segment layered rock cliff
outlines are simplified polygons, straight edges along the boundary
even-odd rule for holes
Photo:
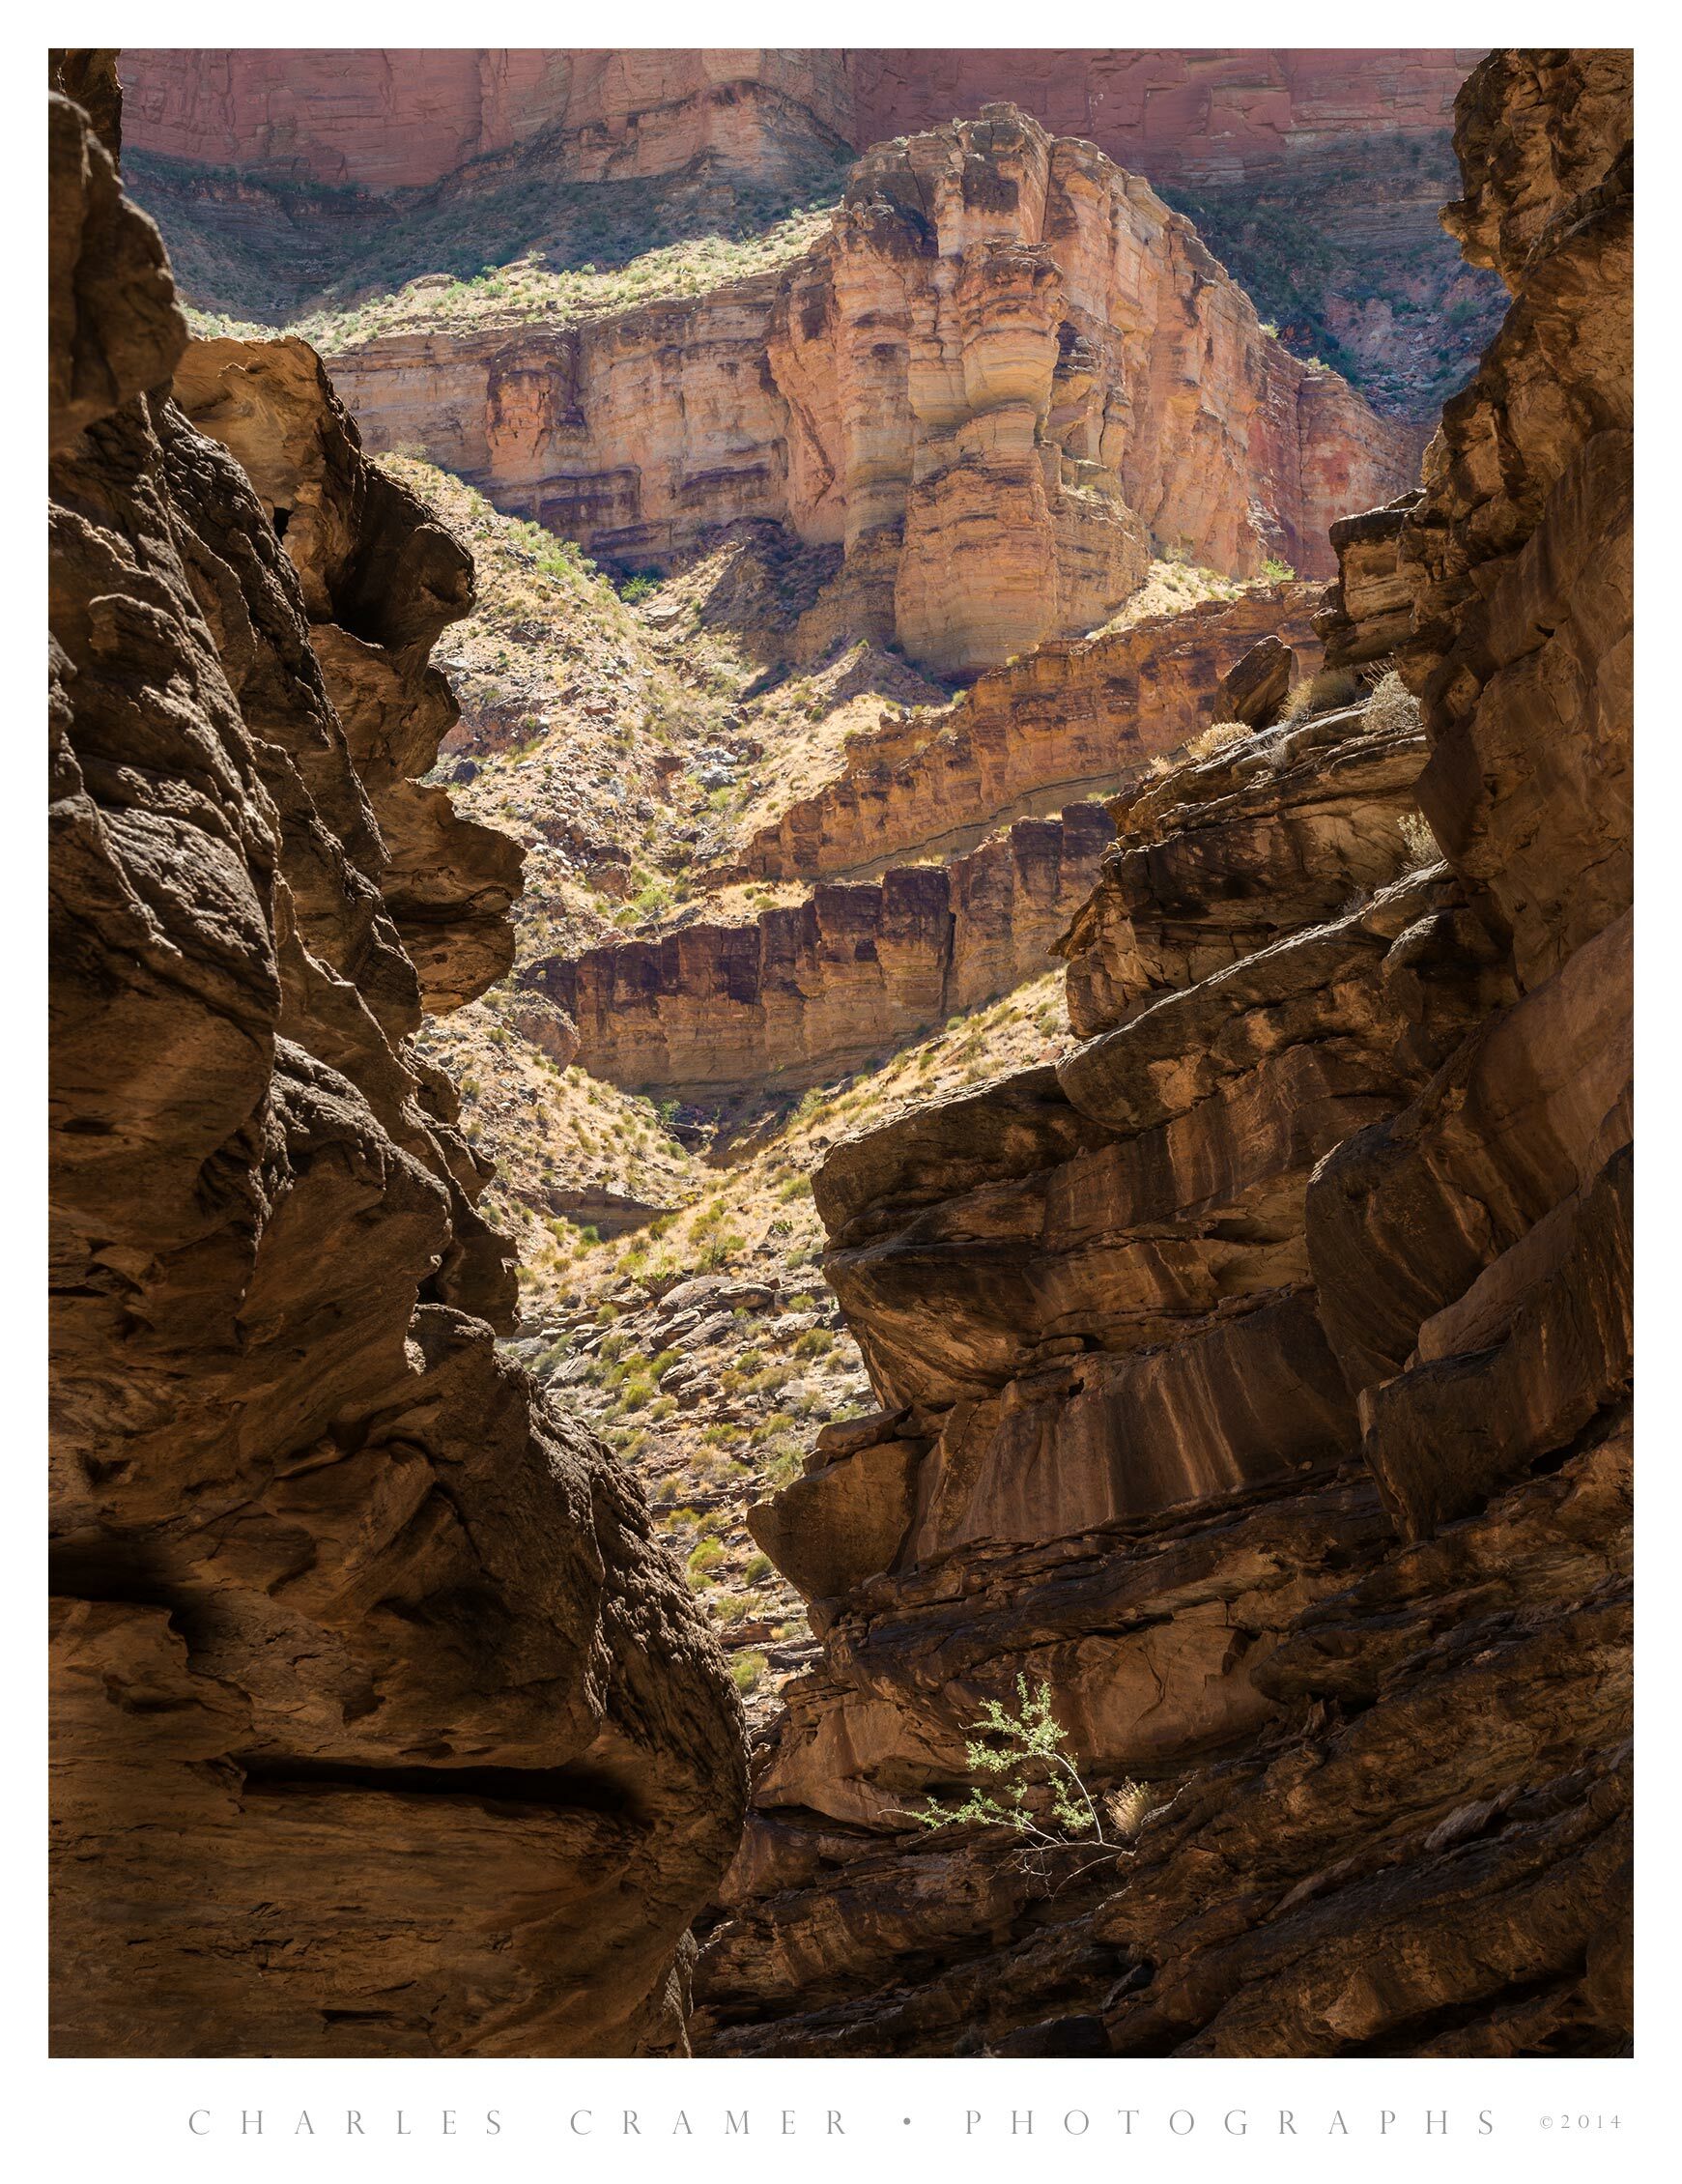
[[[1495,54],[1460,95],[1458,231],[1512,289],[1506,324],[1431,446],[1423,495],[1339,529],[1344,575],[1321,620],[1354,685],[1160,774],[1117,805],[1119,839],[1068,941],[1074,1052],[838,1145],[815,1180],[832,1277],[882,1409],[823,1433],[804,1478],[753,1514],[756,1537],[807,1595],[824,1647],[756,1760],[752,1818],[700,1973],[711,2046],[752,2054],[1598,2055],[1629,2050],[1630,1988],[1630,55]],[[985,1707],[1043,1683],[1095,1796],[1142,1782],[1109,1833],[1028,1853],[1007,1829],[916,1825],[921,1804],[972,1779],[964,1747]]]
[[[1091,140],[1121,165],[1144,174],[1183,213],[1298,354],[1318,354],[1346,373],[1384,413],[1433,418],[1445,393],[1463,382],[1499,320],[1499,288],[1446,246],[1436,215],[1455,172],[1451,139],[1454,96],[1483,49],[1022,49],[984,48],[855,51],[848,56],[859,141],[925,126],[995,98],[1011,98],[1056,132]]]
[[[842,547],[841,574],[807,618],[814,649],[842,633],[897,643],[918,663],[965,675],[1047,639],[1080,636],[1109,617],[1142,580],[1155,536],[1227,576],[1254,576],[1268,559],[1328,574],[1323,536],[1333,515],[1412,483],[1418,442],[1412,428],[1377,417],[1335,373],[1303,365],[1262,329],[1251,302],[1149,187],[1081,142],[1054,138],[1015,108],[1000,105],[967,122],[876,148],[856,166],[830,235],[790,272],[560,330],[394,335],[334,355],[334,380],[375,447],[415,445],[492,497],[624,565],[667,565],[723,520],[770,517],[811,543]]]
[[[955,862],[892,869],[877,883],[820,886],[800,904],[765,910],[750,925],[697,922],[653,940],[636,940],[533,965],[524,976],[565,1012],[577,1032],[576,1059],[593,1075],[626,1086],[673,1092],[698,1102],[761,1084],[786,1090],[820,1083],[1044,972],[1055,942],[1088,894],[1115,827],[1101,805],[1077,803],[1054,818],[1022,820]]]
[[[1301,356],[1317,353],[1348,372],[1390,413],[1426,417],[1462,378],[1498,319],[1498,286],[1456,258],[1435,220],[1452,173],[1452,101],[1479,49],[972,49],[512,50],[134,49],[124,56],[147,193],[205,302],[271,312],[321,291],[501,263],[567,236],[598,261],[643,224],[705,234],[698,216],[729,223],[771,185],[802,201],[837,187],[836,153],[931,129],[1008,99],[1056,134],[1081,138],[1172,195]],[[456,213],[472,206],[479,253],[465,251]],[[644,181],[663,187],[633,204]]]
[[[946,709],[924,709],[848,737],[838,777],[811,795],[796,799],[752,838],[727,871],[765,879],[862,876],[906,854],[957,854],[998,824],[1113,790],[1152,760],[1175,751],[1203,724],[1222,680],[1266,634],[1294,655],[1287,672],[1301,679],[1319,664],[1322,645],[1310,619],[1320,587],[1257,587],[1234,599],[1210,601],[1074,642],[1049,642],[980,678]]]
[[[1355,131],[1387,135],[1436,134],[1452,127],[1454,93],[1482,54],[1475,49],[124,49],[130,147],[195,164],[388,190],[434,184],[468,162],[554,130],[566,131],[572,157],[656,172],[687,163],[706,114],[775,98],[791,101],[857,147],[920,130],[986,102],[1011,99],[1058,134],[1086,138],[1122,163],[1155,176],[1227,176],[1281,161]]]
[[[488,1171],[461,1135],[455,1088],[413,1045],[424,1009],[454,1007],[500,974],[518,853],[416,785],[454,711],[427,652],[472,598],[470,559],[409,494],[376,472],[306,349],[187,344],[157,229],[120,192],[113,78],[100,131],[68,97],[51,99],[51,570],[53,2046],[62,2055],[375,2055],[616,2053],[683,2045],[688,1927],[737,1839],[741,1714],[714,1643],[635,1489],[609,1455],[495,1350],[515,1305],[506,1249],[472,1209]],[[68,56],[56,80],[94,98],[102,76]]]

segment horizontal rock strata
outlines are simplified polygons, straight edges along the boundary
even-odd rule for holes
[[[514,1268],[472,1206],[489,1173],[460,1135],[455,1089],[411,1044],[424,1009],[470,999],[507,964],[502,919],[519,854],[415,786],[453,712],[428,648],[471,602],[471,562],[415,501],[374,471],[307,349],[186,344],[157,229],[122,196],[111,156],[77,104],[55,95],[50,110],[53,355],[51,570],[53,2051],[79,2055],[604,2054],[682,2046],[690,1923],[736,1841],[741,1793],[740,1711],[716,1647],[637,1494],[609,1456],[495,1351],[514,1318]]]
[[[1050,643],[982,676],[943,713],[921,713],[847,739],[840,778],[789,808],[750,841],[729,876],[780,879],[825,876],[862,877],[909,853],[958,853],[1001,822],[1117,789],[1149,760],[1174,751],[1201,727],[1224,677],[1263,636],[1276,635],[1295,654],[1295,672],[1303,675],[1319,662],[1320,645],[1310,619],[1323,595],[1317,587],[1288,584],[1203,604],[1073,643]]]
[[[698,921],[660,937],[598,947],[573,961],[548,960],[523,974],[577,1024],[579,1065],[613,1082],[702,1100],[768,1081],[790,1089],[820,1082],[1049,968],[1054,944],[1088,892],[1115,828],[1103,806],[1086,803],[1051,819],[1023,820],[953,864],[892,869],[874,884],[820,885],[802,903],[763,911],[754,923],[733,927]]]
[[[416,445],[497,501],[627,565],[666,564],[722,520],[777,519],[808,542],[842,545],[846,560],[832,596],[811,612],[808,644],[819,649],[840,631],[898,643],[918,662],[967,675],[1043,640],[1079,635],[1105,619],[1141,581],[1153,535],[1226,575],[1253,576],[1269,557],[1326,575],[1325,529],[1333,515],[1411,484],[1418,456],[1413,428],[1377,417],[1336,373],[1304,365],[1263,330],[1253,306],[1180,216],[1089,144],[1056,138],[1011,105],[874,149],[857,164],[829,236],[787,273],[558,330],[389,336],[334,358],[334,380],[375,447]]]
[[[1434,443],[1421,500],[1343,531],[1344,581],[1326,617],[1348,656],[1381,669],[1399,570],[1411,599],[1396,679],[1189,760],[1119,805],[1120,838],[1069,942],[1074,1053],[838,1145],[814,1183],[836,1285],[883,1409],[822,1439],[805,1477],[754,1515],[756,1537],[810,1595],[823,1648],[756,1760],[752,1816],[700,1971],[704,2035],[714,2053],[1269,2055],[1615,2055],[1630,2050],[1630,1081],[1628,575],[1629,55],[1549,52],[1491,56],[1460,97],[1461,229],[1513,289],[1506,327]],[[910,1825],[917,1806],[970,1780],[964,1743],[986,1700],[1013,1703],[1018,1678],[1043,1681],[1094,1792],[1142,1781],[1144,1813],[1108,1852],[1078,1840],[1029,1858],[993,1829]],[[1405,811],[1423,805],[1443,859]]]

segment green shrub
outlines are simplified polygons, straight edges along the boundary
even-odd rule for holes
[[[750,1694],[757,1688],[767,1669],[767,1658],[763,1652],[750,1650],[736,1652],[731,1661],[731,1675],[739,1690],[745,1695]]]
[[[931,1796],[921,1811],[906,1815],[934,1829],[963,1822],[1011,1830],[1041,1849],[1086,1838],[1110,1849],[1125,1846],[1137,1834],[1154,1803],[1148,1788],[1128,1779],[1115,1793],[1095,1796],[1064,1750],[1069,1736],[1053,1715],[1051,1686],[1042,1680],[1031,1690],[1025,1674],[1016,1678],[1018,1710],[1013,1713],[996,1700],[988,1700],[972,1725],[965,1755],[972,1776],[991,1776],[999,1785],[999,1795],[973,1784],[962,1802],[952,1807]]]

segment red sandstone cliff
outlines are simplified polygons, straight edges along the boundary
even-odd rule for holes
[[[800,130],[850,141],[851,93],[840,54],[756,49],[193,48],[132,48],[121,53],[129,148],[182,161],[264,176],[357,186],[380,193],[436,183],[474,159],[552,135],[558,172],[573,180],[671,173],[710,151],[739,165],[776,159],[780,143]]]
[[[124,49],[130,147],[196,163],[389,189],[434,183],[469,160],[557,129],[576,140],[581,168],[651,174],[683,165],[699,148],[728,142],[722,115],[763,99],[791,101],[855,147],[929,129],[1001,100],[1019,104],[1056,134],[1089,139],[1121,164],[1151,175],[1229,175],[1354,134],[1442,131],[1452,125],[1454,96],[1480,49],[1071,49],[1024,48],[589,50],[585,49]]]
[[[1090,139],[1119,162],[1160,180],[1179,175],[1226,177],[1319,148],[1339,136],[1440,131],[1453,127],[1455,94],[1483,49],[1087,49],[978,47],[854,50],[846,54],[860,141],[897,134],[996,99],[1012,99],[1058,133]]]
[[[917,662],[966,675],[1050,638],[1076,637],[1107,618],[1142,580],[1154,538],[1226,575],[1253,575],[1268,557],[1329,574],[1324,533],[1333,515],[1411,483],[1418,445],[1413,428],[1378,417],[1337,374],[1304,366],[1264,330],[1249,300],[1144,182],[1003,105],[978,119],[878,147],[857,165],[829,235],[790,272],[564,329],[386,337],[333,357],[334,380],[376,449],[414,444],[496,500],[626,564],[669,561],[724,520],[773,517],[810,542],[843,546],[842,574],[808,619],[813,650],[843,633],[896,641]]]
[[[501,259],[559,239],[574,261],[600,254],[576,199],[579,185],[668,178],[667,209],[685,204],[734,231],[737,189],[829,193],[842,151],[942,126],[1008,99],[1058,135],[1079,138],[1167,189],[1300,354],[1320,354],[1357,380],[1387,414],[1431,417],[1496,328],[1495,287],[1447,249],[1435,216],[1453,171],[1448,140],[1454,88],[1479,56],[1461,49],[1042,49],[451,50],[135,49],[123,55],[153,202],[202,302],[265,317],[325,291],[334,294],[462,265],[448,203],[476,202],[485,254]],[[391,192],[441,216],[403,235],[391,222]],[[485,197],[517,181],[505,230]]]

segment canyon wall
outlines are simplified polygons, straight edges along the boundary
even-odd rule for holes
[[[1631,70],[1627,52],[1495,54],[1460,94],[1458,233],[1510,286],[1507,321],[1430,448],[1423,493],[1339,529],[1344,569],[1322,630],[1371,687],[1183,761],[1118,801],[1118,840],[1067,942],[1075,1051],[840,1143],[814,1180],[830,1271],[883,1408],[824,1430],[804,1477],[751,1514],[755,1537],[807,1595],[824,1648],[755,1759],[752,1816],[699,1974],[704,2037],[715,2053],[1269,2055],[1630,2053],[1631,976]],[[1107,1832],[1030,1848],[1007,1829],[917,1824],[925,1796],[961,1795],[983,1708],[1044,1683]]]
[[[146,193],[194,283],[194,300],[266,318],[307,300],[546,250],[554,263],[616,258],[636,234],[674,215],[685,233],[731,233],[833,191],[844,151],[935,129],[997,101],[1012,101],[1056,135],[1083,139],[1170,195],[1298,355],[1318,354],[1353,379],[1386,414],[1433,418],[1444,393],[1464,380],[1498,320],[1498,284],[1456,257],[1436,221],[1452,178],[1452,99],[1479,49],[982,48],[713,51],[194,49],[124,51]],[[476,255],[449,210],[471,203]],[[627,185],[665,184],[634,205]]]
[[[851,142],[851,91],[840,53],[769,49],[124,49],[120,66],[128,100],[127,134],[132,151],[253,176],[347,186],[383,193],[436,185],[466,165],[541,138],[556,178],[592,181],[670,173],[710,153],[740,166],[774,165],[797,133]]]
[[[472,602],[471,560],[414,499],[365,462],[351,423],[303,345],[188,344],[157,231],[120,192],[115,75],[77,54],[55,57],[55,81],[88,100],[50,99],[51,448],[52,2044],[65,2055],[400,2055],[663,2052],[683,2046],[691,1923],[738,1837],[741,1710],[702,1616],[616,1463],[495,1349],[516,1308],[508,1250],[473,1209],[489,1173],[461,1135],[455,1088],[413,1045],[423,1013],[467,1001],[503,972],[519,852],[417,786],[455,712],[429,647]]]
[[[127,48],[123,51],[131,148],[203,165],[390,190],[435,183],[469,161],[559,129],[604,171],[660,172],[680,166],[713,136],[719,112],[771,99],[791,103],[859,149],[893,136],[917,133],[1002,100],[1017,103],[1056,134],[1089,139],[1121,164],[1157,178],[1244,173],[1352,134],[1440,132],[1451,128],[1455,91],[1481,56],[1479,49],[958,49],[742,50]]]
[[[1330,573],[1324,533],[1333,516],[1414,482],[1419,436],[1407,424],[1378,417],[1337,374],[1304,365],[1263,330],[1251,302],[1150,187],[1080,142],[1054,138],[1013,107],[996,106],[971,121],[876,148],[857,164],[829,236],[789,272],[559,330],[395,335],[334,355],[333,379],[375,448],[414,445],[495,500],[626,566],[666,565],[721,522],[749,517],[782,520],[805,541],[843,546],[842,574],[806,620],[812,648],[842,633],[897,643],[919,664],[964,676],[1048,639],[1077,637],[1108,618],[1141,581],[1155,539],[1228,576],[1254,576],[1270,556],[1309,573]]]
[[[685,1099],[707,1100],[758,1083],[796,1089],[829,1079],[1051,967],[1053,945],[1088,894],[1115,827],[1101,805],[1077,803],[1055,819],[1024,819],[954,863],[889,870],[875,884],[819,886],[801,904],[765,910],[753,923],[731,927],[698,921],[653,940],[634,940],[589,950],[575,962],[551,959],[522,975],[568,1013],[578,1028],[577,1061],[591,1074],[625,1086],[673,1091]]]
[[[922,711],[848,738],[839,778],[788,807],[751,839],[727,876],[775,879],[868,876],[908,853],[954,855],[1003,822],[1119,788],[1125,778],[1183,743],[1203,725],[1223,679],[1265,635],[1289,646],[1297,679],[1319,665],[1322,645],[1312,623],[1322,588],[1297,584],[1258,588],[1230,600],[1211,601],[1080,641],[1051,642],[982,676],[941,712]]]
[[[1243,175],[1349,135],[1437,133],[1452,129],[1455,95],[1483,49],[1086,49],[977,47],[853,50],[846,55],[859,142],[909,132],[991,100],[1011,99],[1057,133],[1091,140],[1119,163],[1157,179]]]

